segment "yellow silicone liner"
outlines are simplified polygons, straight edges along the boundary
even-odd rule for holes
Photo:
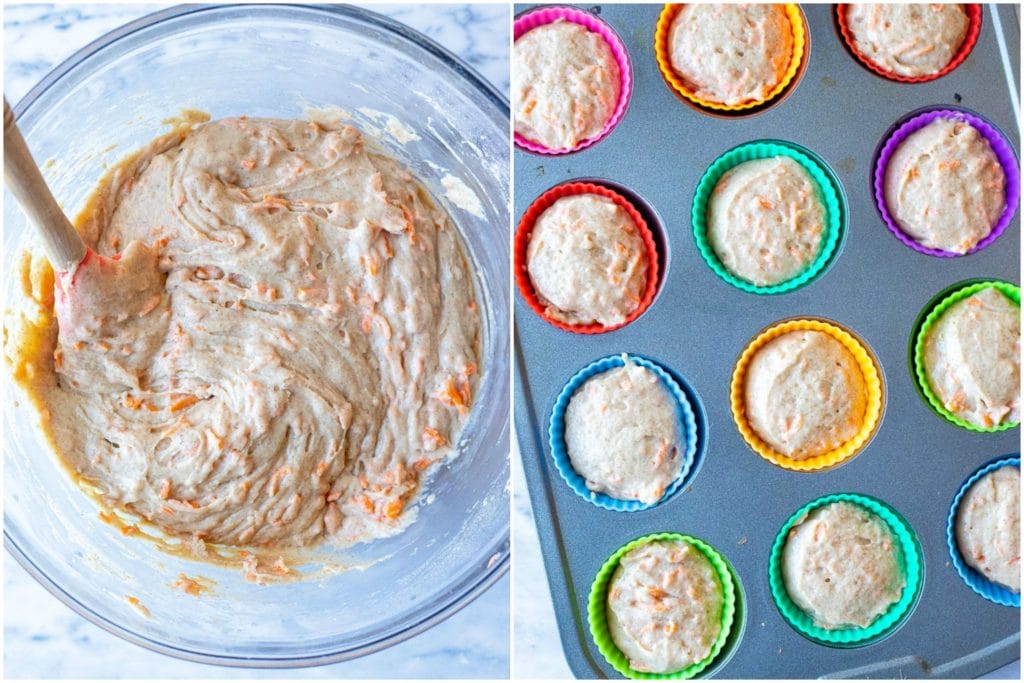
[[[737,105],[729,105],[708,101],[697,96],[671,66],[669,46],[669,34],[672,23],[683,5],[667,3],[663,7],[656,25],[654,40],[655,56],[660,71],[664,79],[676,93],[700,108],[722,112],[736,112],[748,110],[769,102],[785,91],[796,76],[801,66],[806,50],[806,27],[803,16],[797,4],[785,4],[784,7],[793,30],[793,47],[789,65],[781,80],[766,98]]]
[[[862,342],[845,330],[833,324],[817,319],[803,318],[781,321],[764,330],[747,345],[737,362],[732,375],[730,390],[730,402],[734,422],[747,444],[762,458],[782,468],[795,471],[814,471],[836,466],[857,454],[870,439],[880,423],[884,397],[884,390],[881,372],[875,359]],[[864,419],[856,435],[838,448],[820,455],[804,459],[793,459],[776,451],[761,439],[749,423],[745,415],[744,392],[746,371],[753,356],[766,344],[784,334],[802,330],[820,331],[830,335],[842,344],[854,357],[862,373],[868,393]]]

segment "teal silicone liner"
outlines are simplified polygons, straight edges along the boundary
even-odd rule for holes
[[[955,535],[955,526],[956,516],[963,497],[970,488],[981,478],[991,472],[1003,467],[1012,466],[1020,468],[1020,456],[1017,454],[996,459],[976,470],[960,487],[950,506],[946,528],[946,540],[951,562],[957,573],[970,589],[982,597],[996,604],[1012,607],[1020,607],[1020,593],[1015,593],[1005,586],[990,580],[965,562],[959,550]]]
[[[715,160],[702,176],[695,192],[691,218],[696,245],[705,262],[722,280],[745,292],[764,295],[781,294],[796,290],[812,282],[825,272],[835,256],[845,227],[847,213],[841,183],[825,162],[811,151],[793,143],[774,140],[762,140],[745,143],[728,151]],[[758,286],[729,272],[721,262],[708,242],[706,216],[709,197],[723,174],[744,161],[786,156],[800,163],[808,172],[818,187],[825,207],[825,232],[818,255],[801,273],[786,281],[768,286]]]
[[[587,487],[585,479],[576,472],[571,463],[565,441],[565,412],[572,396],[579,387],[593,376],[624,365],[623,354],[617,354],[599,359],[591,363],[573,376],[561,391],[553,407],[549,431],[549,443],[555,466],[562,478],[577,495],[604,509],[626,512],[648,509],[660,504],[679,491],[687,480],[695,461],[698,438],[696,417],[686,393],[675,379],[657,363],[636,355],[626,354],[630,361],[655,373],[674,398],[677,406],[677,415],[685,444],[680,471],[658,502],[649,505],[638,500],[617,499],[603,493],[594,492]]]
[[[890,635],[905,622],[920,596],[924,578],[923,553],[914,531],[902,516],[884,502],[866,495],[851,493],[839,493],[821,497],[803,506],[787,520],[777,535],[770,554],[768,572],[770,589],[776,605],[785,621],[799,633],[813,642],[832,647],[843,648],[860,647],[874,643]],[[782,553],[790,530],[813,510],[828,504],[840,501],[849,502],[860,506],[882,519],[897,540],[901,564],[905,572],[906,584],[899,600],[893,604],[869,626],[840,629],[826,629],[816,625],[811,617],[792,601],[786,590],[782,572]]]

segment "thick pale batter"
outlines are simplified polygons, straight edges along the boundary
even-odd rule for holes
[[[901,597],[906,581],[898,559],[896,542],[887,526],[878,516],[855,504],[847,502],[835,502],[814,510],[802,521],[791,528],[783,552],[782,570],[786,590],[792,600],[813,618],[816,625],[828,629],[868,626]]]
[[[1021,580],[1020,559],[1020,504],[1021,480],[1019,467],[1003,466],[983,476],[971,486],[962,499],[957,512],[955,531],[957,545],[964,560],[971,566],[992,581],[1002,584],[1015,592],[1019,592]]]
[[[988,236],[1006,208],[1006,182],[1005,173],[988,140],[969,123],[951,119],[939,118],[911,134],[894,151],[886,168],[884,182],[885,202],[894,220],[903,231],[924,246],[964,254]]]
[[[765,442],[779,453],[798,460],[817,456],[837,448],[854,437],[860,428],[866,411],[867,391],[863,375],[854,357],[840,342],[827,333],[809,330],[798,330],[784,334],[766,344],[756,352],[747,369],[745,384],[745,408],[750,425]]]
[[[789,157],[780,156],[771,158],[751,160],[737,165],[723,175],[712,192],[707,209],[707,237],[710,245],[724,267],[735,275],[758,286],[769,286],[790,280],[809,266],[818,255],[825,223],[825,209],[815,182],[803,166]]]
[[[766,99],[782,80],[791,61],[793,48],[793,28],[783,5],[775,4],[685,4],[679,11],[670,27],[669,44],[671,67],[687,82],[698,98],[720,104],[735,105]]]
[[[589,490],[606,493],[616,499],[637,500],[649,504],[657,503],[681,471],[685,449],[676,400],[654,372],[627,359],[624,366],[612,369],[589,378],[573,393],[566,410],[566,444],[571,463],[576,472],[585,479]]]
[[[559,198],[536,219],[527,249],[527,268],[536,292],[548,315],[569,324],[582,325],[598,323],[607,326],[621,324],[638,308],[647,285],[649,262],[646,248],[637,225],[625,210],[609,198],[596,194],[587,193]]]
[[[902,76],[915,77],[938,73],[950,63],[962,45],[968,29],[969,21],[963,6],[958,4],[916,4],[877,4],[856,3],[846,5],[846,20],[857,49],[872,62],[883,69]]]
[[[720,633],[724,601],[721,581],[709,559],[699,550],[684,541],[655,541],[632,549],[622,557],[610,583],[607,604],[607,620],[610,634],[617,647],[629,658],[631,668],[637,671],[657,673],[676,672],[708,657]]]
[[[161,137],[106,177],[79,223],[86,242],[100,254],[124,253],[118,260],[94,257],[57,283],[55,320],[46,286],[39,286],[40,265],[25,261],[24,291],[34,300],[9,330],[7,352],[19,380],[40,409],[43,424],[61,458],[109,504],[143,516],[168,533],[220,544],[272,547],[306,546],[328,539],[344,545],[393,534],[411,521],[407,509],[426,471],[452,451],[470,407],[478,376],[479,318],[473,284],[456,230],[409,172],[368,145],[351,126],[243,118],[213,121]]]
[[[1020,307],[995,288],[987,288],[950,306],[933,325],[924,343],[924,364],[929,385],[936,396],[951,413],[978,427],[990,427],[1006,422],[1017,422],[1020,418]]]
[[[571,21],[559,20],[530,30],[516,40],[513,47],[513,106],[515,131],[527,139],[541,144],[550,149],[568,149],[599,134],[612,117],[618,104],[621,89],[620,68],[610,47],[601,35]]]

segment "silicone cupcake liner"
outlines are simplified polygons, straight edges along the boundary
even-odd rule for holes
[[[1006,180],[1006,207],[990,233],[965,254],[973,254],[992,244],[1005,230],[1016,213],[1020,198],[1020,170],[1014,151],[1004,135],[993,125],[975,113],[959,109],[935,108],[916,114],[911,114],[888,138],[878,155],[874,175],[874,192],[876,205],[887,228],[905,245],[923,254],[937,257],[958,258],[961,254],[922,245],[902,230],[891,216],[886,202],[884,188],[886,170],[893,154],[909,135],[940,118],[951,119],[966,122],[979,131],[990,144],[1004,172]]]
[[[591,586],[588,603],[588,614],[590,631],[596,645],[603,656],[620,674],[631,679],[692,679],[708,668],[722,652],[732,629],[736,610],[736,588],[732,571],[724,557],[707,543],[691,536],[675,533],[658,533],[641,537],[619,548],[603,565]],[[700,551],[707,557],[716,571],[723,588],[723,606],[721,620],[721,630],[708,656],[704,659],[676,672],[660,674],[636,671],[630,667],[628,659],[616,646],[610,634],[607,623],[607,596],[608,586],[622,557],[634,548],[654,541],[679,541],[686,542]]]
[[[1020,594],[1012,591],[1008,588],[987,578],[965,562],[960,552],[955,536],[955,523],[958,510],[964,495],[979,479],[993,471],[1008,466],[1020,467],[1020,455],[1001,458],[991,462],[974,472],[960,487],[950,506],[946,527],[946,536],[947,546],[952,564],[959,576],[975,593],[992,602],[1003,606],[1020,607]]]
[[[572,490],[582,498],[604,509],[627,512],[649,509],[667,500],[680,490],[687,479],[695,460],[698,439],[696,417],[693,409],[684,391],[672,376],[659,365],[645,358],[629,354],[619,354],[602,358],[591,363],[573,376],[561,391],[553,407],[549,432],[549,444],[556,469]],[[565,413],[569,402],[576,390],[592,377],[609,370],[625,366],[624,355],[632,362],[653,372],[662,382],[676,401],[678,419],[685,446],[680,471],[658,502],[649,505],[637,500],[617,499],[605,494],[592,491],[587,487],[585,479],[576,472],[570,460],[565,440]]]
[[[923,554],[916,536],[909,524],[893,509],[881,501],[865,495],[850,493],[839,493],[821,497],[805,505],[788,519],[777,535],[771,550],[768,569],[770,589],[777,607],[786,622],[803,636],[817,643],[834,647],[859,647],[878,641],[895,631],[908,617],[920,594],[923,583]],[[790,530],[813,510],[828,504],[842,501],[853,503],[878,516],[887,526],[897,541],[898,557],[906,582],[900,598],[869,626],[838,629],[826,629],[816,625],[811,617],[790,598],[784,583],[782,554]]]
[[[514,133],[515,145],[527,151],[542,155],[561,155],[580,151],[599,142],[609,135],[625,115],[631,98],[633,82],[632,69],[628,51],[620,38],[608,24],[591,13],[570,7],[560,6],[551,6],[525,12],[515,19],[513,30],[514,40],[518,40],[523,35],[534,28],[560,20],[569,21],[580,25],[602,37],[608,45],[619,67],[620,75],[620,93],[618,102],[612,115],[598,134],[587,139],[570,148],[560,149],[552,149]]]
[[[602,185],[579,182],[569,182],[554,187],[543,194],[531,204],[519,222],[514,240],[514,269],[517,286],[525,301],[534,312],[550,324],[565,331],[583,334],[597,334],[618,329],[632,322],[645,312],[653,301],[658,288],[659,266],[659,253],[652,234],[645,220],[633,204],[621,195]],[[625,210],[636,225],[647,251],[648,261],[647,283],[639,305],[623,322],[610,326],[598,324],[576,325],[566,323],[548,315],[546,309],[534,289],[527,267],[527,250],[534,225],[542,213],[559,199],[573,195],[590,193],[609,198]]]
[[[682,7],[680,4],[665,4],[660,14],[656,25],[654,41],[655,55],[659,69],[665,81],[676,94],[699,109],[722,113],[746,113],[755,108],[773,101],[793,83],[802,65],[805,56],[807,41],[807,30],[804,18],[797,4],[785,4],[785,9],[793,30],[793,47],[790,62],[781,80],[766,98],[737,105],[728,105],[701,99],[672,68],[670,55],[669,36],[672,23]]]
[[[719,157],[703,174],[696,189],[691,214],[694,236],[699,251],[704,260],[721,279],[739,289],[754,294],[780,294],[796,290],[811,282],[825,271],[836,251],[844,226],[845,212],[842,207],[841,194],[838,181],[824,163],[813,158],[796,145],[774,141],[755,141],[738,146]],[[811,176],[820,191],[825,209],[825,228],[818,255],[803,271],[786,281],[771,286],[758,286],[729,272],[716,255],[707,238],[707,208],[711,195],[722,176],[732,168],[744,162],[784,155],[799,163]]]
[[[774,324],[762,332],[748,344],[737,362],[732,376],[730,388],[730,402],[734,421],[747,444],[762,458],[782,468],[797,471],[814,471],[836,466],[855,456],[871,439],[881,421],[884,393],[882,375],[877,362],[864,344],[847,331],[833,324],[815,319],[794,319]],[[754,355],[766,344],[784,334],[801,330],[811,330],[827,333],[841,343],[854,357],[862,373],[868,394],[864,418],[860,428],[855,436],[838,448],[820,455],[804,459],[794,459],[777,452],[760,437],[749,423],[746,417],[744,395],[746,371]]]
[[[941,70],[934,74],[912,77],[904,76],[888,71],[873,62],[856,47],[854,38],[847,22],[847,11],[850,5],[846,4],[838,4],[836,8],[836,19],[840,34],[847,48],[859,63],[877,75],[892,81],[903,83],[921,83],[935,80],[950,73],[964,62],[973,49],[979,37],[982,23],[982,9],[980,4],[964,4],[969,23],[967,32],[961,45],[951,61]]]
[[[971,284],[957,289],[943,299],[931,309],[916,334],[914,344],[912,373],[920,390],[933,410],[952,424],[971,431],[988,433],[1004,431],[1019,426],[1019,422],[1007,422],[991,427],[980,427],[963,420],[948,410],[932,389],[925,370],[924,356],[925,342],[934,324],[952,305],[985,289],[996,288],[1019,306],[1020,302],[1020,288],[1004,281],[991,280]]]

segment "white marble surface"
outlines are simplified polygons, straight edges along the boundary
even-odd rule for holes
[[[513,575],[515,582],[515,598],[513,608],[513,627],[514,649],[513,674],[516,679],[564,679],[573,677],[564,656],[541,554],[540,546],[515,436],[513,433],[512,450],[512,472],[514,492],[512,507],[513,541]]]
[[[283,672],[220,668],[180,661],[133,646],[87,622],[51,596],[5,553],[4,558],[4,677],[8,679],[39,678],[135,679],[214,678],[428,678],[440,675],[468,678],[504,678],[509,673],[509,620],[510,580],[507,576],[457,615],[431,630],[382,653],[342,664]],[[36,5],[4,6],[4,94],[14,104],[55,65],[107,31],[157,9],[159,5]],[[509,9],[506,5],[434,5],[388,5],[371,8],[420,30],[465,59],[505,93],[509,86],[508,53]]]

